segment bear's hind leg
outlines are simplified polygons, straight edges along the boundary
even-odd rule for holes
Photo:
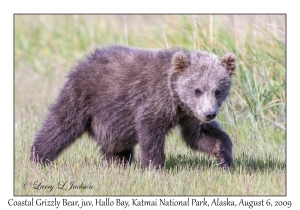
[[[125,151],[119,152],[106,152],[103,148],[102,151],[104,155],[105,161],[106,161],[110,164],[114,162],[115,163],[124,165],[127,164],[131,164],[133,162],[134,158],[134,149],[132,148],[130,149]]]

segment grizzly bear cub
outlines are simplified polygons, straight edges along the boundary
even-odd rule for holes
[[[215,155],[220,165],[224,168],[228,168],[232,163],[232,143],[230,138],[220,127],[218,123],[214,121],[224,100],[228,96],[232,82],[232,77],[236,64],[235,55],[228,53],[219,60],[216,55],[200,51],[191,53],[181,49],[151,51],[121,46],[110,46],[105,48],[97,49],[84,60],[79,62],[72,72],[54,104],[50,107],[50,113],[36,137],[31,149],[31,161],[45,163],[53,161],[61,152],[78,138],[86,132],[98,142],[107,161],[131,162],[134,155],[134,146],[139,143],[141,150],[141,161],[142,167],[153,166],[157,168],[163,167],[165,162],[164,145],[166,136],[172,128],[178,125],[181,129],[182,137],[191,148]]]

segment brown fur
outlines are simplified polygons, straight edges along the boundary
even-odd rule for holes
[[[84,60],[79,63],[70,74],[68,80],[57,99],[50,109],[50,113],[37,135],[31,149],[31,161],[44,163],[54,160],[61,152],[85,132],[89,133],[98,143],[107,160],[132,161],[134,146],[139,142],[141,149],[141,161],[143,168],[151,164],[158,168],[163,167],[165,161],[164,146],[165,137],[172,128],[179,124],[183,138],[191,148],[215,155],[222,166],[226,168],[232,164],[232,144],[229,137],[214,120],[220,107],[229,93],[231,82],[231,76],[235,67],[235,55],[227,54],[219,61],[215,55],[204,52],[197,52],[191,53],[184,50],[169,50],[151,51],[120,46],[111,46],[106,48],[97,49]]]

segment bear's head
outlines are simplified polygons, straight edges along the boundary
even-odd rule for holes
[[[209,122],[216,117],[223,102],[229,94],[232,81],[232,77],[236,64],[236,59],[234,55],[230,53],[224,55],[219,61],[216,55],[205,52],[197,52],[191,54],[187,52],[178,52],[173,55],[172,62],[172,68],[169,76],[169,87],[173,95],[183,110],[189,114],[193,115],[203,122]]]

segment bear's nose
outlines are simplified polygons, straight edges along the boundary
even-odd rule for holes
[[[206,112],[204,113],[206,118],[209,120],[211,120],[216,117],[216,113],[217,115],[216,111],[208,111],[210,112]]]

